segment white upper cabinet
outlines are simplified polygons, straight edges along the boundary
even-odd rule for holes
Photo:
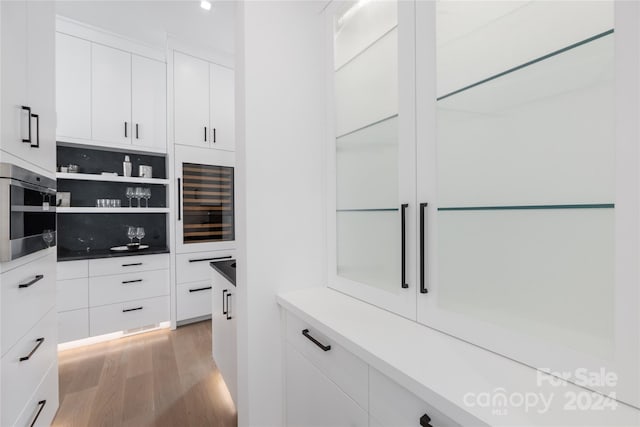
[[[53,5],[47,2],[12,1],[2,3],[1,20],[1,52],[2,106],[2,138],[0,144],[2,150],[38,168],[43,172],[53,173],[55,169],[55,86],[53,78],[55,71],[55,60],[54,39],[55,25]]]
[[[131,54],[120,50],[93,43],[92,50],[92,136],[94,141],[99,142],[121,144],[131,144],[131,113]]]
[[[178,52],[174,52],[174,110],[175,124],[174,128],[176,144],[204,147],[208,147],[210,139],[209,116],[209,62]]]
[[[60,33],[56,33],[56,98],[57,120],[56,136],[60,139],[70,138],[87,140],[91,140],[91,43],[86,40]]]
[[[132,123],[131,130],[132,144],[136,146],[153,147],[162,151],[166,150],[166,67],[164,63],[132,54]]]
[[[235,123],[234,119],[235,111],[234,70],[175,51],[174,56],[174,139],[176,144],[234,151],[235,147]]]

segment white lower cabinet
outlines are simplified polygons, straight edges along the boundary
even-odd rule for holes
[[[177,317],[178,321],[190,319],[196,319],[205,316],[210,316],[212,312],[212,284],[208,281],[179,284],[176,286],[177,312]]]
[[[35,392],[30,398],[16,422],[13,424],[16,426],[47,427],[51,425],[57,411],[59,399],[57,361],[54,361],[49,368],[46,375]]]
[[[212,349],[212,354],[215,362],[224,380],[233,401],[237,404],[237,337],[236,314],[236,287],[213,268],[211,280],[212,288],[212,328],[213,332]]]
[[[89,336],[89,309],[87,308],[80,309],[62,312],[58,312],[58,342],[61,343],[88,338]]]
[[[150,298],[125,302],[90,308],[89,315],[90,335],[92,336],[105,334],[120,331],[124,331],[157,324],[168,319],[169,303],[169,296],[161,296],[163,297]]]

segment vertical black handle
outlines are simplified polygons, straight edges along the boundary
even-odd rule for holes
[[[230,298],[232,294],[230,292],[226,294],[226,295],[227,315],[226,320],[230,320],[232,319],[229,302],[229,298]]]
[[[406,281],[406,210],[409,204],[402,204],[401,207],[401,288],[407,288],[409,287]]]
[[[425,413],[420,417],[419,422],[421,427],[432,427],[431,423],[430,425],[431,418]]]
[[[21,109],[27,112],[28,124],[28,138],[26,139],[22,138],[22,142],[27,143],[31,143],[31,136],[32,138],[31,131],[31,108],[27,106],[22,106]]]
[[[39,115],[37,114],[31,114],[31,118],[32,117],[36,119],[36,142],[35,146],[32,142],[31,147],[35,148],[39,148]],[[31,129],[31,127],[29,124],[29,128]]]
[[[182,220],[181,219],[182,202],[181,201],[181,180],[179,177],[177,180],[177,186],[178,202],[177,206],[178,212],[178,221]]]
[[[135,138],[138,139],[139,139],[139,125],[137,122],[135,125]]]
[[[127,138],[128,136],[128,124],[125,120],[124,125],[124,137]]]
[[[420,203],[420,245],[419,243],[420,251],[420,293],[424,294],[428,293],[425,282],[425,232],[426,234],[425,225],[425,209],[428,205],[428,203]]]
[[[35,424],[40,415],[44,408],[47,402],[46,400],[42,400],[38,402],[38,404],[39,408],[33,420],[30,425],[30,427],[33,427]]]
[[[204,130],[204,142],[207,142],[207,128],[205,125]]]
[[[226,293],[229,291],[225,289],[222,293],[222,314],[227,315],[228,311],[228,309],[226,306]]]
[[[213,128],[213,143],[216,143],[216,128]]]

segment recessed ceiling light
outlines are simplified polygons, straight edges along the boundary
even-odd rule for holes
[[[210,2],[206,0],[202,0],[200,4],[201,8],[202,8],[207,11],[211,9],[212,6]]]

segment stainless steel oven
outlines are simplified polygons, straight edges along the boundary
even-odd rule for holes
[[[46,248],[56,245],[56,181],[33,172],[8,163],[0,163],[0,262],[9,261]]]

